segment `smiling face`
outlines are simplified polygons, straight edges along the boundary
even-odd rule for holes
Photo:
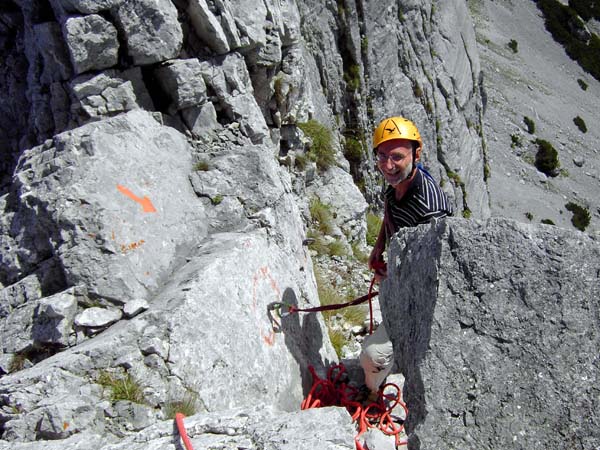
[[[385,179],[390,185],[395,186],[408,179],[411,175],[413,167],[413,141],[405,139],[392,139],[381,143],[377,149],[377,164]],[[419,147],[416,153],[415,162],[419,160],[421,150]]]

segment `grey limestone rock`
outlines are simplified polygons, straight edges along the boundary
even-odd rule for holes
[[[91,70],[99,70],[111,67],[117,64],[118,58],[119,45],[116,28],[109,22],[99,15],[95,14],[78,17],[69,17],[64,24],[65,34],[65,38],[76,75]]]
[[[214,131],[222,128],[218,121],[217,113],[214,106],[211,102],[207,102],[199,106],[186,108],[181,111],[182,117],[188,128],[196,136],[201,137],[208,136],[210,141],[210,136],[214,136]]]
[[[330,205],[331,209],[334,214],[334,222],[351,242],[360,242],[364,241],[366,233],[366,228],[364,225],[364,218],[368,208],[368,205],[358,188],[353,182],[350,174],[338,167],[333,167],[316,182],[307,189],[310,194],[319,198],[322,203]]]
[[[392,242],[387,281],[382,285],[380,299],[385,323],[393,343],[396,359],[406,378],[404,389],[409,410],[407,425],[411,448],[511,448],[534,449],[568,446],[592,450],[600,445],[598,393],[600,329],[598,298],[600,294],[600,245],[597,239],[585,234],[543,225],[538,227],[498,218],[483,222],[449,219],[399,232]]]
[[[179,59],[166,63],[155,70],[155,75],[163,90],[172,102],[171,107],[176,110],[179,110],[201,105],[207,101],[206,88],[202,74],[201,65],[198,59],[189,59],[185,60]]]
[[[63,39],[61,30],[59,24],[54,22],[44,22],[33,26],[33,31],[35,38],[36,46],[43,61],[42,72],[40,78],[41,82],[47,84],[56,81],[68,80],[72,76],[73,69],[70,61],[68,48]]]
[[[123,303],[132,298],[143,296],[157,287],[160,280],[170,269],[178,249],[199,241],[205,233],[204,214],[201,205],[190,208],[197,200],[187,178],[192,163],[189,147],[182,135],[157,123],[149,112],[133,111],[112,119],[90,124],[56,136],[50,147],[39,146],[26,152],[21,160],[16,176],[22,201],[15,206],[16,215],[13,223],[20,223],[23,231],[18,234],[22,255],[14,264],[28,260],[26,265],[6,268],[24,274],[28,269],[48,258],[61,261],[67,285],[85,285],[92,295]],[[168,239],[164,239],[164,229],[169,229]]]
[[[73,333],[73,325],[78,307],[78,296],[75,287],[65,291],[39,300],[32,329],[32,336],[36,344],[44,345],[47,344],[59,345],[65,347],[74,342],[70,338]]]
[[[229,52],[231,48],[226,35],[219,19],[221,15],[216,16],[209,8],[206,0],[191,0],[188,4],[187,11],[189,15],[195,31],[204,42],[217,54],[224,54]],[[239,46],[239,39],[235,33],[237,39],[236,46]],[[223,15],[228,13],[228,11],[223,11]],[[233,27],[229,29],[236,30]]]
[[[65,11],[66,13],[73,12],[87,14],[95,14],[103,11],[107,11],[119,5],[124,0],[50,0],[50,2],[56,11]]]
[[[126,317],[129,318],[133,317],[142,312],[148,309],[149,305],[145,299],[141,298],[138,298],[127,301],[123,307],[123,312]]]
[[[88,118],[96,119],[105,116],[137,109],[153,110],[154,106],[144,83],[140,69],[136,67],[124,71],[108,70],[95,74],[83,74],[71,80],[70,85],[74,96],[78,101],[83,114]]]
[[[121,311],[117,310],[113,310],[97,307],[91,307],[85,309],[75,317],[74,322],[78,327],[99,328],[105,328],[111,325],[121,319],[122,315]]]
[[[297,256],[285,249],[288,244],[273,245],[274,240],[263,231],[217,234],[197,248],[196,256],[173,275],[146,312],[129,321],[122,321],[93,338],[24,370],[0,378],[0,397],[5,408],[0,410],[0,420],[5,424],[2,439],[21,442],[36,439],[46,439],[57,431],[54,425],[75,416],[81,402],[89,406],[85,411],[86,420],[79,422],[80,432],[97,433],[107,430],[109,440],[133,426],[130,407],[110,408],[112,418],[96,419],[104,416],[107,405],[101,402],[102,392],[95,382],[100,372],[124,370],[143,387],[145,403],[155,408],[164,409],[170,398],[180,398],[193,392],[201,410],[220,411],[266,403],[284,411],[295,411],[311,381],[306,366],[313,364],[321,374],[336,356],[325,340],[326,328],[315,316],[285,318],[277,323],[269,320],[269,304],[276,301],[304,302],[303,297],[315,297],[314,287],[306,286],[293,267],[303,263],[299,233],[288,238],[295,240]],[[46,416],[43,434],[36,433],[35,423]],[[288,220],[288,230],[299,226],[283,216],[280,221]],[[139,409],[137,421],[147,416]],[[60,409],[49,408],[54,403],[62,405]]]
[[[145,65],[165,61],[177,57],[180,52],[183,40],[183,34],[178,18],[176,9],[171,0],[132,0],[119,3],[112,11],[115,17],[117,26],[123,34],[128,55],[131,59],[134,65]]]
[[[220,107],[230,121],[239,123],[243,133],[251,139],[254,144],[263,142],[269,135],[268,128],[259,106],[253,94],[254,91],[248,70],[243,57],[237,53],[231,53],[226,56],[207,61],[201,63],[204,83],[214,91]]]
[[[342,408],[321,408],[285,413],[279,412],[262,404],[251,408],[239,408],[226,412],[199,413],[184,419],[184,425],[193,447],[198,449],[221,448],[241,448],[251,450],[266,448],[277,450],[310,450],[316,448],[328,450],[350,450],[355,448],[354,439],[355,430],[351,424],[349,414]],[[82,450],[92,448],[100,450],[175,450],[182,447],[175,434],[173,421],[163,421],[145,429],[139,433],[130,435],[118,442],[108,436],[97,433],[81,433],[75,434],[61,441],[42,440],[35,444],[47,450]],[[0,441],[0,450],[21,450],[32,449],[31,444]]]

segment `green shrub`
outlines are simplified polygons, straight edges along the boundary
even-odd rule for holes
[[[203,161],[202,159],[202,161],[198,161],[194,166],[194,170],[197,171],[208,171],[209,169],[209,165],[207,161]]]
[[[211,203],[214,205],[218,205],[223,201],[224,197],[223,195],[219,194],[218,194],[211,198]]]
[[[578,116],[573,119],[574,124],[579,128],[579,129],[582,133],[586,133],[587,132],[587,128],[585,123],[583,119],[579,116]]]
[[[11,357],[8,369],[9,373],[13,373],[22,370],[25,366],[27,361],[27,357],[22,353],[16,353]]]
[[[328,253],[329,256],[345,256],[347,255],[347,251],[345,246],[344,245],[341,241],[336,239],[327,245]]]
[[[353,257],[358,261],[364,264],[368,263],[368,259],[369,255],[361,250],[359,247],[358,243],[354,242],[351,245]]]
[[[367,245],[374,246],[375,244],[381,228],[382,222],[382,218],[374,214],[369,212],[366,216],[367,229],[366,238]]]
[[[355,164],[360,163],[363,157],[363,150],[360,141],[355,138],[351,137],[346,137],[344,151],[344,155],[349,162]]]
[[[568,4],[570,8],[574,9],[581,18],[586,22],[593,18],[600,21],[600,3],[588,0],[569,0]]]
[[[316,225],[316,228],[321,234],[328,235],[332,233],[334,228],[333,219],[333,214],[330,206],[322,202],[319,198],[315,196],[311,200],[309,204],[309,211],[313,225]]]
[[[309,249],[316,252],[320,256],[324,255],[328,255],[329,249],[327,243],[322,235],[314,230],[310,230],[306,233],[308,238],[312,239],[308,246]]]
[[[306,155],[304,154],[296,154],[295,157],[295,166],[297,169],[302,171],[306,169],[308,159]]]
[[[419,98],[423,96],[423,91],[421,87],[418,82],[414,82],[416,83],[413,86],[413,93],[416,98]]]
[[[103,371],[100,374],[96,382],[104,388],[110,390],[110,398],[112,402],[115,402],[123,400],[135,403],[144,403],[144,400],[142,388],[138,382],[134,380],[130,374],[119,375],[113,374],[108,371]]]
[[[533,215],[531,212],[526,212],[525,214],[526,218],[530,221],[532,221],[534,216]]]
[[[550,219],[542,219],[541,222],[543,224],[551,225],[555,225],[555,223]]]
[[[483,170],[484,181],[487,181],[491,176],[491,169],[489,163],[486,162],[484,165]]]
[[[535,125],[534,121],[530,118],[526,116],[523,119],[527,127],[527,130],[529,134],[534,134],[535,132]]]
[[[343,348],[349,341],[346,335],[340,330],[333,327],[332,318],[337,315],[342,316],[345,321],[355,325],[361,325],[364,321],[366,317],[367,311],[366,305],[357,305],[352,307],[348,307],[341,310],[325,311],[321,311],[327,327],[330,340],[338,356],[341,357]],[[334,304],[344,303],[352,299],[347,298],[339,294],[339,289],[334,288],[319,269],[315,266],[315,276],[320,304],[324,306]]]
[[[572,217],[571,222],[575,227],[581,231],[585,231],[591,220],[591,216],[588,209],[581,206],[573,202],[569,202],[564,206],[567,210],[573,213]]]
[[[355,91],[359,90],[361,82],[360,73],[360,66],[356,64],[352,64],[344,74],[343,77],[346,84],[346,89],[349,91]]]
[[[578,9],[577,11],[569,6],[563,5],[557,0],[536,0],[537,5],[544,15],[546,27],[556,41],[562,45],[569,57],[578,62],[581,67],[597,79],[600,80],[600,37],[596,34],[592,34],[591,39],[587,42],[582,42],[570,29],[569,24],[580,20],[578,16],[578,12],[583,17],[586,13]],[[578,4],[584,4],[591,5],[591,1],[581,0]],[[576,3],[570,2],[573,6]],[[596,5],[594,10],[598,8]]]
[[[326,278],[320,271],[316,265],[315,268],[315,278],[317,285],[317,290],[319,297],[320,304],[324,306],[343,302],[344,300],[338,293],[338,291],[330,284]],[[337,311],[322,311],[322,315],[327,323]]]
[[[520,147],[522,147],[522,139],[521,135],[517,134],[511,134],[511,148]]]
[[[545,140],[537,139],[536,142],[538,145],[538,151],[535,158],[535,168],[549,176],[556,176],[558,172],[556,172],[560,165],[558,157],[558,153],[551,143]]]
[[[582,90],[586,91],[588,87],[588,85],[585,81],[581,79],[577,79],[577,81],[579,85]]]
[[[363,53],[367,53],[368,51],[368,39],[365,35],[361,40],[361,50]]]
[[[343,348],[348,342],[348,340],[344,334],[341,330],[337,329],[328,328],[328,332],[331,343],[338,357],[341,358],[343,353]]]
[[[335,162],[335,153],[332,144],[332,135],[330,130],[315,120],[312,119],[304,123],[298,123],[297,125],[312,142],[308,155],[311,160],[315,161],[319,170],[324,171],[331,167]]]
[[[516,40],[512,39],[511,39],[508,44],[508,47],[514,52],[512,53],[517,53],[518,51],[518,43]]]

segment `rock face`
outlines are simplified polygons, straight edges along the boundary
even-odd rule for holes
[[[76,434],[107,434],[112,439],[147,427],[168,415],[169,405],[189,399],[195,410],[203,412],[268,404],[282,411],[296,411],[309,384],[308,364],[321,371],[336,359],[322,322],[316,315],[278,320],[268,307],[275,302],[301,303],[317,301],[311,262],[303,245],[304,227],[292,195],[289,176],[276,162],[273,149],[254,145],[241,135],[239,144],[230,142],[205,171],[194,172],[192,159],[196,152],[179,132],[158,122],[153,114],[137,110],[60,134],[48,143],[25,152],[15,173],[13,189],[2,197],[3,278],[1,327],[3,356],[0,383],[2,440],[19,441],[64,439]],[[140,388],[140,398],[107,402],[106,379],[130,380]],[[147,298],[135,317],[126,306]]]
[[[597,350],[600,343],[599,279],[600,243],[589,236],[545,226],[538,228],[503,219],[480,222],[449,219],[433,225],[402,232],[394,239],[391,249],[390,278],[382,287],[382,311],[395,348],[395,356],[406,377],[405,388],[409,411],[407,426],[411,448],[513,448],[534,449],[567,446],[571,448],[594,449],[600,445],[598,387],[600,364]]]
[[[482,127],[480,69],[474,31],[465,1],[456,0],[433,4],[429,1],[392,3],[380,1],[347,3],[343,9],[322,2],[306,0],[299,6],[303,18],[303,34],[310,52],[311,67],[318,71],[327,101],[334,115],[340,114],[345,122],[339,127],[348,140],[363,140],[356,129],[368,130],[364,147],[366,154],[361,167],[372,166],[370,136],[374,124],[391,115],[404,115],[416,122],[424,142],[424,161],[436,178],[453,183],[446,189],[460,210],[470,209],[477,217],[489,217],[488,197],[483,171],[485,161],[478,129]],[[314,113],[318,117],[330,115],[321,107]],[[376,195],[371,191],[368,196]]]
[[[464,0],[386,2],[290,0],[279,1],[131,0],[4,0],[0,10],[0,158],[0,448],[173,448],[172,409],[187,403],[196,414],[189,418],[192,437],[200,448],[353,448],[351,428],[346,413],[333,410],[296,412],[310,385],[309,364],[321,372],[336,358],[321,315],[276,317],[271,306],[278,301],[311,306],[319,303],[311,256],[305,245],[312,198],[318,198],[332,213],[331,239],[349,251],[365,247],[365,216],[369,204],[379,204],[370,141],[372,127],[386,115],[406,114],[418,124],[425,143],[425,163],[447,191],[458,211],[485,219],[489,214],[482,135],[483,93],[473,30]],[[416,401],[410,421],[414,435],[426,443],[419,426],[436,414],[422,415],[424,387],[411,374],[410,388]],[[481,424],[483,403],[463,397],[450,414]],[[560,304],[562,316],[549,322],[570,339],[580,303],[568,310]],[[540,254],[569,260],[551,245],[553,237],[571,242],[561,231],[531,230],[548,235]],[[439,248],[479,225],[457,223],[454,235],[436,227]],[[457,328],[482,340],[489,332],[479,315]],[[460,268],[485,269],[487,249],[466,257]],[[567,436],[595,436],[583,421],[580,429],[559,428]],[[485,357],[500,359],[493,346],[511,338],[497,335]],[[549,274],[558,269],[551,265],[543,288],[563,290]],[[477,397],[498,387],[489,381],[473,388]],[[529,333],[522,337],[546,358],[546,347],[536,347]],[[318,122],[321,137],[302,125]],[[589,238],[585,250],[593,261],[594,244]],[[329,167],[316,162],[323,154],[331,157]],[[542,307],[527,298],[524,309]],[[577,388],[592,393],[585,379]],[[124,383],[129,396],[116,395]],[[473,295],[484,298],[487,290],[477,290]],[[483,443],[483,431],[471,434]],[[587,333],[597,345],[597,332]]]

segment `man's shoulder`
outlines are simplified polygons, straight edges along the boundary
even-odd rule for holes
[[[420,212],[425,216],[439,217],[443,215],[448,215],[452,214],[453,210],[447,196],[440,186],[430,174],[419,167],[419,176],[415,188],[409,201],[418,204]]]

